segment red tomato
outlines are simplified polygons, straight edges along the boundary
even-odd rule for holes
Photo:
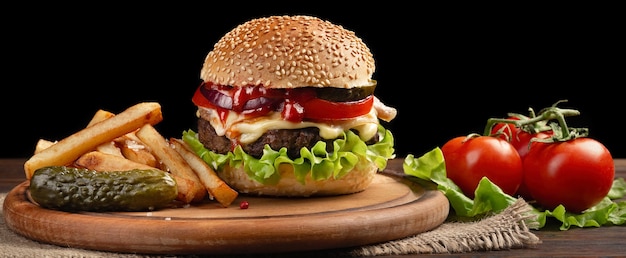
[[[352,118],[369,113],[373,105],[374,101],[373,94],[360,100],[345,102],[334,102],[317,98],[312,99],[302,103],[304,110],[304,117],[317,120],[331,120]]]
[[[523,163],[530,149],[530,144],[532,139],[535,138],[542,139],[551,137],[552,133],[551,131],[546,132],[542,132],[531,134],[525,131],[518,129],[516,136],[514,136],[516,140],[511,141],[511,143],[516,149],[521,158]],[[528,189],[524,180],[523,180],[516,194],[522,197],[526,200],[531,200],[533,199]]]
[[[539,205],[547,209],[553,209],[561,204],[565,207],[566,211],[575,212],[581,212],[599,203],[608,193],[612,186],[615,170],[612,156],[606,147],[594,139],[583,137],[567,141],[550,143],[534,142],[531,147],[523,162],[525,183],[531,195]]]
[[[510,195],[514,195],[523,180],[522,162],[520,157],[514,147],[505,140],[499,138],[488,136],[469,137],[461,136],[452,139],[445,143],[441,148],[444,158],[446,167],[447,175],[454,183],[458,185],[466,196],[474,199],[474,192],[480,180],[485,177],[502,189],[502,191]]]
[[[517,151],[521,158],[523,163],[525,157],[530,149],[530,144],[532,139],[535,138],[542,139],[551,137],[553,133],[552,131],[546,131],[535,133],[530,133],[517,127],[513,124],[507,123],[499,123],[494,125],[491,132],[492,135],[497,135],[497,137],[504,139],[510,142]],[[523,179],[522,182],[516,194],[522,197],[527,200],[531,200],[533,198],[527,188],[526,184]],[[510,119],[519,120],[519,117],[507,117]]]
[[[552,135],[552,131],[546,131],[535,133],[530,133],[517,127],[513,124],[505,123],[499,123],[494,125],[491,132],[493,136],[494,135],[498,134],[497,138],[498,137],[509,141],[513,145],[520,155],[521,158],[523,159],[528,152],[530,145],[530,141],[534,138],[547,138]],[[510,117],[507,119],[511,119],[520,120],[516,117]]]

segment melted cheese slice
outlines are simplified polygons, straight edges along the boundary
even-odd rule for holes
[[[243,144],[248,144],[255,141],[268,130],[277,129],[298,129],[310,127],[315,127],[319,128],[321,137],[327,139],[334,139],[340,136],[345,130],[354,129],[358,131],[361,139],[368,140],[372,138],[377,132],[379,123],[376,108],[372,108],[369,113],[349,120],[335,121],[331,123],[321,123],[306,121],[296,123],[282,120],[280,112],[273,112],[268,116],[259,117],[252,119],[247,119],[231,110],[223,123],[216,110],[199,107],[197,115],[210,122],[219,136],[226,136],[231,139],[236,139]]]

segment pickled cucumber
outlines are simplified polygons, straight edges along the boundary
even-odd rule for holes
[[[336,102],[346,102],[359,100],[364,98],[375,93],[376,84],[374,84],[367,86],[351,88],[347,89],[341,88],[328,87],[316,89],[317,95],[318,98]]]
[[[114,171],[102,172],[86,169],[61,166],[47,166],[35,171],[30,181],[29,192],[33,201],[45,208],[72,212],[81,211],[147,211],[160,209],[168,206],[177,196],[176,182],[170,174],[159,169],[145,170]]]

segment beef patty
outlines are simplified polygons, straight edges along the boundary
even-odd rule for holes
[[[332,152],[333,148],[332,143],[334,139],[323,139],[319,134],[319,129],[315,127],[310,127],[299,129],[279,129],[269,130],[261,136],[255,141],[249,144],[242,145],[242,149],[248,154],[256,158],[262,157],[264,147],[267,143],[273,150],[278,150],[283,147],[287,147],[287,155],[292,159],[300,157],[300,149],[304,147],[311,149],[318,141],[322,141],[326,142],[326,148],[327,152]],[[234,144],[231,140],[224,136],[218,136],[209,122],[206,119],[198,118],[198,133],[199,141],[208,149],[216,153],[225,154],[234,149]],[[379,140],[377,135],[365,143],[372,144]]]

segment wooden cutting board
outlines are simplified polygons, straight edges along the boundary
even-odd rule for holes
[[[395,175],[379,173],[369,188],[362,192],[348,195],[328,197],[289,198],[264,197],[241,195],[230,207],[222,208],[217,202],[209,200],[201,204],[149,212],[111,212],[103,213],[87,212],[73,213],[44,209],[29,201],[27,193],[29,182],[25,181],[8,193],[3,204],[6,224],[10,229],[30,239],[60,246],[127,253],[164,254],[223,254],[274,253],[317,250],[350,247],[379,243],[402,238],[430,230],[438,226],[447,218],[449,210],[448,200],[440,191],[428,189]],[[249,202],[249,209],[239,209],[239,203],[244,200]]]

